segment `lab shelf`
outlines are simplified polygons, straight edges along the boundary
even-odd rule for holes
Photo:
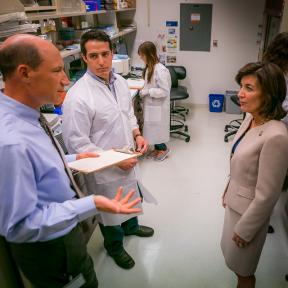
[[[130,11],[136,11],[136,8],[122,8],[124,9],[112,10],[107,10],[109,11],[113,11],[117,13],[117,12]]]
[[[110,40],[113,40],[123,36],[131,33],[137,31],[137,29],[135,28],[125,28],[127,29],[120,30],[119,33],[118,33],[110,38],[112,39]]]
[[[63,58],[80,54],[81,50],[80,49],[80,45],[76,45],[79,47],[77,49],[69,50],[64,50],[60,51],[60,54],[62,58]],[[132,33],[138,30],[135,28],[129,28],[121,31],[115,35],[111,37],[111,40],[114,40],[125,35]]]
[[[63,58],[76,55],[79,54],[80,54],[81,50],[80,51],[80,45],[78,45],[79,47],[77,49],[69,50],[64,50],[60,51],[60,54],[62,58]]]
[[[25,12],[38,11],[42,11],[55,10],[58,8],[55,6],[34,6],[30,7],[24,7]]]
[[[50,6],[41,6],[37,5],[29,7],[24,7],[20,0],[0,0],[1,13],[25,12],[28,21],[39,21],[41,28],[41,33],[46,33],[42,31],[43,25],[43,20],[64,18],[67,17],[73,17],[73,25],[80,27],[79,26],[80,21],[83,21],[83,16],[85,17],[91,27],[106,26],[113,26],[116,32],[119,32],[110,38],[112,41],[118,38],[134,32],[138,29],[135,27],[121,29],[122,26],[128,26],[134,24],[134,12],[137,8],[127,8],[115,10],[103,10],[87,12],[84,2],[81,0],[52,0]],[[60,52],[62,57],[63,58],[76,55],[80,53],[80,47],[74,50],[64,50]],[[62,27],[61,21],[57,19],[57,30]],[[82,15],[82,19],[78,18],[77,17]]]
[[[48,19],[55,19],[65,17],[72,17],[89,15],[104,14],[108,11],[105,10],[98,10],[100,11],[82,12],[60,12],[56,13],[54,12],[48,13],[50,12],[44,13],[32,13],[27,15],[28,20],[32,21]]]

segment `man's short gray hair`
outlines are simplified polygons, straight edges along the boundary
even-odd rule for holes
[[[36,69],[40,65],[43,60],[36,46],[30,43],[27,43],[23,42],[14,43],[3,47],[0,46],[0,70],[3,75],[3,79],[4,81],[10,77],[15,71],[19,65],[23,64],[27,65],[33,69]]]

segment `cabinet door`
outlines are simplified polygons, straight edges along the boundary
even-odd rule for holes
[[[180,4],[180,50],[185,51],[210,51],[211,39],[212,10],[212,4]]]

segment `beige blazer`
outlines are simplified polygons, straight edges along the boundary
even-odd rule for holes
[[[256,127],[249,130],[239,143],[234,154],[231,158],[230,167],[230,178],[224,193],[224,203],[229,207],[241,215],[241,216],[235,227],[234,232],[246,241],[250,242],[261,228],[262,225],[268,220],[277,201],[280,195],[285,176],[287,174],[288,162],[288,135],[286,126],[281,121],[271,120],[262,125]],[[234,138],[233,145],[245,132],[248,128],[252,120],[252,116],[248,113],[240,128]]]

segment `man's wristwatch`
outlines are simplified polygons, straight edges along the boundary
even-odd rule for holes
[[[141,137],[143,136],[139,133],[140,134],[136,134],[134,137],[135,142],[137,138],[137,137],[141,136]]]

